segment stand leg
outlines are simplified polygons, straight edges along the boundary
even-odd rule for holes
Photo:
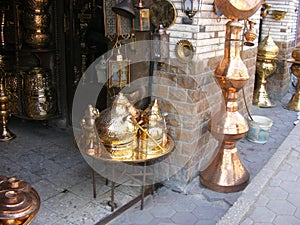
[[[143,210],[144,203],[145,189],[146,175],[146,162],[144,162],[143,178],[141,194],[142,194],[141,199],[141,210]]]
[[[92,170],[92,175],[93,189],[93,196],[95,199],[97,194],[96,191],[96,185],[95,176],[95,172],[96,171]]]

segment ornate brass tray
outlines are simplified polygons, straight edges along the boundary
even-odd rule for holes
[[[175,7],[171,1],[167,0],[160,0],[158,1],[157,1],[150,6],[150,18],[151,22],[155,27],[159,27],[159,25],[163,25],[164,28],[167,28],[174,24],[177,16],[177,12]]]
[[[174,150],[175,144],[174,140],[168,135],[168,142],[166,146],[161,151],[156,154],[150,154],[148,155],[146,154],[138,148],[133,149],[131,158],[112,158],[109,152],[104,149],[102,151],[100,155],[90,155],[83,151],[83,150],[79,148],[82,153],[95,159],[100,160],[116,162],[131,162],[135,163],[144,162],[162,157],[168,154]]]
[[[190,42],[187,40],[179,40],[181,41],[177,42],[175,49],[175,53],[178,58],[184,61],[191,61],[194,56],[195,51],[194,47],[191,42]]]

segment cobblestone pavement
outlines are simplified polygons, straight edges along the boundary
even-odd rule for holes
[[[145,199],[144,210],[139,209],[141,203],[138,203],[114,219],[109,224],[123,225],[128,224],[178,224],[182,225],[195,224],[241,224],[254,224],[258,223],[275,224],[283,218],[288,218],[289,215],[277,216],[285,211],[299,218],[299,188],[294,187],[299,183],[299,143],[295,145],[295,139],[299,140],[298,134],[288,135],[293,139],[284,142],[286,146],[278,148],[294,127],[293,123],[297,117],[296,112],[285,110],[278,101],[275,108],[261,109],[253,106],[251,114],[260,115],[266,115],[274,121],[269,141],[265,144],[255,144],[244,139],[238,142],[238,147],[241,159],[250,173],[250,183],[244,192],[230,193],[226,194],[214,192],[204,188],[199,183],[199,177],[195,178],[187,187],[184,193],[178,193],[165,186],[159,188],[156,192]],[[32,225],[90,225],[95,224],[101,219],[111,214],[107,202],[110,198],[110,187],[106,186],[103,179],[97,179],[97,189],[98,195],[95,200],[92,196],[92,189],[91,170],[74,146],[74,140],[70,133],[60,129],[42,126],[36,121],[23,121],[11,119],[9,127],[17,136],[16,140],[6,143],[0,143],[0,175],[15,176],[28,182],[37,190],[41,197],[42,202],[40,210]],[[118,185],[116,192],[116,200],[119,207],[139,194],[139,189]],[[258,207],[268,212],[273,221],[263,222],[264,213],[256,209]],[[284,198],[290,202],[281,210],[281,202]],[[263,175],[266,165],[270,165],[272,169],[266,169],[269,173]],[[282,102],[287,102],[291,96],[287,96]],[[286,147],[293,143],[293,148]],[[278,193],[284,189],[286,193]],[[236,217],[235,221],[229,220]],[[239,210],[244,210],[241,214]],[[292,222],[288,224],[296,224]]]
[[[245,138],[237,144],[240,154],[241,159],[251,175],[248,187],[242,192],[224,194],[208,190],[199,185],[199,178],[196,178],[187,188],[186,193],[177,193],[167,188],[163,188],[158,190],[157,194],[148,198],[145,204],[146,208],[142,211],[139,210],[139,206],[137,205],[109,223],[110,225],[127,224],[141,224],[154,225],[158,224],[162,225],[170,224],[187,225],[192,224],[197,225],[222,224],[226,225],[251,224],[286,224],[295,225],[300,224],[299,219],[300,208],[296,211],[297,204],[299,208],[300,197],[299,193],[300,180],[299,176],[300,172],[299,161],[299,155],[300,125],[289,137],[281,148],[279,147],[293,128],[294,128],[293,122],[297,119],[297,113],[283,108],[281,102],[277,102],[277,106],[273,108],[265,108],[263,109],[253,106],[252,111],[252,115],[259,115],[266,116],[272,119],[274,123],[271,132],[269,141],[264,144],[258,144],[250,142]],[[267,186],[267,183],[274,173],[266,174],[264,169],[266,164],[272,168],[267,171],[272,171],[276,170],[291,149],[293,145],[293,149],[287,161],[291,160],[295,166],[287,165],[283,165],[278,169],[277,174]],[[282,103],[288,102],[290,96],[286,96]],[[257,199],[264,188],[266,192]],[[283,181],[276,179],[278,175]],[[279,193],[284,187],[285,191]],[[273,160],[267,164],[270,158]],[[281,150],[277,153],[278,148]]]

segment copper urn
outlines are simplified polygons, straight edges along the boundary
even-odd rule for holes
[[[245,84],[249,77],[247,69],[240,56],[239,48],[242,25],[236,21],[229,21],[226,25],[224,56],[221,62],[215,71],[215,79],[221,88],[225,101],[226,107],[225,111],[221,111],[216,117],[217,121],[214,126],[210,124],[210,131],[216,138],[224,135],[219,151],[211,163],[207,168],[200,172],[200,182],[206,187],[218,192],[235,192],[244,189],[248,183],[249,179],[249,174],[239,158],[238,151],[236,147],[236,142],[244,136],[248,130],[248,124],[244,117],[238,112],[238,106],[237,102],[238,98],[238,92]]]

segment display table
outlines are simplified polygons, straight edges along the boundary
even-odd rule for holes
[[[109,202],[109,206],[111,207],[111,211],[114,211],[116,207],[114,195],[115,193],[116,175],[116,171],[121,163],[124,168],[121,173],[122,177],[128,176],[131,179],[141,185],[141,210],[143,209],[144,203],[146,180],[147,177],[151,177],[151,191],[153,194],[155,182],[155,166],[156,162],[166,156],[173,151],[175,144],[173,139],[168,135],[168,142],[166,146],[160,149],[153,154],[147,154],[144,150],[144,152],[137,148],[132,151],[132,156],[125,158],[120,158],[116,159],[111,157],[110,153],[104,149],[99,155],[90,155],[85,152],[81,151],[84,157],[93,168],[93,194],[95,199],[97,194],[96,192],[95,171],[94,167],[100,164],[109,165],[109,169],[111,170],[111,174],[108,177],[101,175],[106,178],[106,185],[108,185],[108,180],[112,181],[111,182],[111,198]],[[134,173],[126,168],[131,165],[142,169],[138,173]],[[149,166],[153,166],[152,172],[148,170]]]

